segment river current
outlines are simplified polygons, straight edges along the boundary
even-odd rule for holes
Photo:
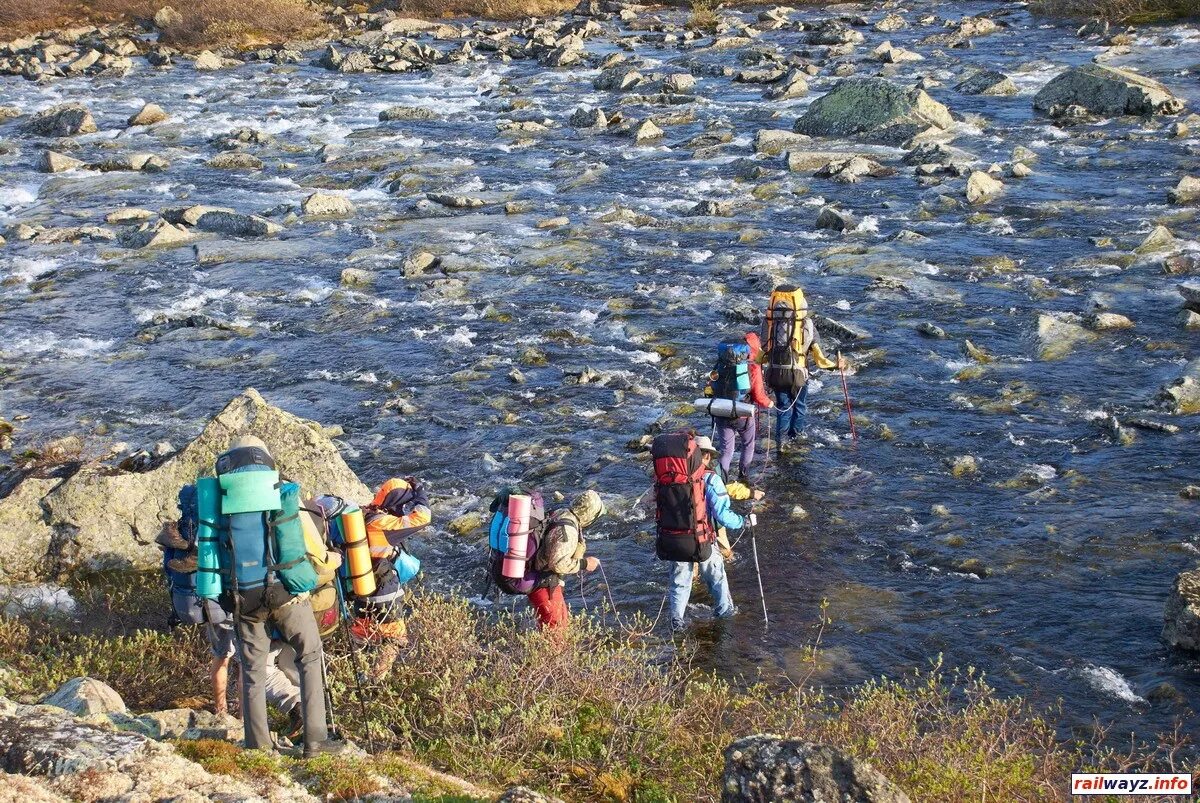
[[[927,58],[895,69],[896,80],[933,79],[929,92],[962,119],[955,144],[987,163],[1011,161],[1016,145],[1035,152],[1031,177],[1008,180],[1001,199],[974,209],[963,202],[961,179],[922,187],[909,169],[850,185],[787,170],[780,157],[757,157],[766,175],[745,177],[756,129],[785,128],[838,79],[823,68],[806,97],[776,102],[720,73],[745,52],[637,44],[643,72],[695,72],[697,102],[677,108],[624,106],[632,115],[690,113],[651,146],[566,125],[579,105],[617,109],[620,95],[592,88],[596,66],[562,69],[485,60],[404,75],[342,75],[314,66],[249,65],[214,73],[139,67],[125,79],[0,82],[0,101],[30,112],[69,100],[87,103],[102,131],[77,139],[89,159],[120,151],[153,151],[172,162],[164,173],[37,173],[38,146],[0,125],[0,224],[93,225],[121,205],[157,209],[207,203],[276,217],[321,187],[349,196],[359,211],[345,222],[291,222],[280,237],[146,252],[109,243],[0,246],[0,415],[18,417],[18,447],[79,433],[96,453],[112,442],[183,444],[236,393],[251,385],[283,409],[343,429],[343,455],[367,483],[414,473],[433,485],[439,527],[416,542],[431,585],[480,593],[482,539],[447,534],[444,523],[484,506],[497,486],[525,478],[551,494],[595,486],[613,511],[591,538],[622,613],[657,614],[667,580],[634,502],[649,485],[648,462],[636,441],[669,425],[709,426],[680,407],[698,394],[718,341],[752,328],[774,282],[799,281],[815,310],[871,334],[840,346],[859,365],[849,378],[860,439],[850,441],[837,374],[815,377],[807,446],[754,468],[769,496],[756,537],[771,627],[764,630],[749,538],[729,571],[741,615],[726,625],[706,622],[705,593],[694,595],[699,661],[728,675],[808,675],[803,653],[829,600],[817,681],[835,687],[943,663],[985,670],[1001,691],[1064,704],[1064,727],[1106,722],[1149,740],[1180,718],[1195,736],[1200,663],[1170,652],[1158,637],[1171,578],[1197,561],[1197,506],[1179,493],[1195,480],[1200,448],[1194,419],[1162,413],[1155,396],[1195,354],[1196,335],[1178,324],[1179,297],[1158,256],[1124,259],[1160,221],[1185,241],[1200,232],[1194,208],[1168,206],[1165,192],[1200,163],[1199,132],[1171,140],[1167,122],[1124,118],[1063,130],[1032,110],[1032,94],[1066,67],[1086,63],[1106,49],[1015,5],[962,3],[950,15],[989,14],[1008,26],[961,49],[919,44],[937,25],[884,34],[870,28],[852,59],[861,75],[881,69],[865,55],[886,38]],[[1140,28],[1128,54],[1107,61],[1154,76],[1200,111],[1200,30],[1186,24]],[[1136,327],[1079,342],[1060,360],[1039,359],[1038,313],[1089,311],[1095,293]],[[208,169],[212,138],[245,126],[272,134],[261,172]],[[953,87],[971,67],[1002,70],[1021,90],[1012,97],[965,96]],[[1102,413],[1178,424],[1176,435],[1138,428],[1124,445],[1101,422]],[[404,258],[427,248],[455,272],[443,277],[404,279]],[[428,191],[473,196],[495,203],[472,212],[414,206]],[[858,229],[845,235],[814,228],[817,211],[830,201],[858,216]],[[172,119],[146,130],[123,127],[146,100],[163,105]],[[753,47],[810,50],[799,31],[762,32]],[[378,112],[395,105],[428,108],[436,119],[379,123]],[[511,118],[554,122],[525,142],[496,128]],[[573,607],[600,602],[600,578],[567,585]],[[735,202],[726,219],[688,215],[704,199]],[[373,271],[371,287],[342,287],[344,267]],[[698,150],[695,136],[728,130],[727,143]],[[946,4],[915,3],[904,15],[947,14]],[[966,338],[993,358],[981,366],[963,352]],[[974,455],[978,470],[955,476],[952,460]],[[619,51],[609,36],[588,41],[595,54]],[[874,22],[886,11],[866,4],[850,9]],[[935,340],[916,331],[925,321],[949,335]],[[537,228],[538,220],[566,215],[566,227]],[[320,145],[340,146],[341,157],[323,163]],[[526,201],[530,212],[504,214],[508,200]],[[824,19],[829,10],[805,9],[792,19]],[[189,315],[206,316],[199,326],[172,327]],[[871,149],[894,165],[903,152]]]

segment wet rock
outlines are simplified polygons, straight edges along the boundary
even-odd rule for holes
[[[1178,254],[1167,257],[1163,261],[1163,272],[1171,275],[1177,275],[1190,274],[1200,272],[1200,254]]]
[[[203,71],[215,71],[231,67],[240,66],[241,62],[233,59],[226,59],[210,51],[206,50],[198,54],[193,63],[194,70]]]
[[[593,87],[599,90],[624,91],[633,88],[644,82],[645,78],[630,65],[622,63],[604,69],[593,82]]]
[[[872,51],[871,55],[873,59],[889,64],[896,64],[923,61],[924,57],[917,53],[903,48],[893,46],[890,41],[885,41]]]
[[[664,92],[678,94],[683,94],[692,92],[696,85],[696,79],[691,73],[673,73],[665,77],[662,81],[662,88]]]
[[[860,44],[866,40],[861,32],[855,30],[839,19],[829,19],[818,24],[809,31],[807,38],[810,44],[831,46]]]
[[[1090,332],[1081,325],[1079,316],[1069,313],[1041,313],[1037,319],[1037,334],[1040,344],[1039,359],[1046,360],[1060,359],[1072,351],[1077,344],[1094,339],[1096,334]]]
[[[418,251],[408,257],[403,264],[402,268],[405,278],[417,278],[424,275],[426,272],[435,267],[438,261],[438,257],[427,251]]]
[[[146,103],[141,110],[129,118],[127,122],[127,127],[144,126],[149,126],[169,119],[169,115],[159,106],[153,103]]]
[[[153,541],[164,523],[177,517],[176,500],[179,487],[211,468],[217,455],[238,435],[253,434],[266,441],[282,472],[308,489],[319,489],[362,503],[370,499],[370,492],[347,467],[334,444],[318,424],[298,418],[269,404],[252,388],[234,399],[208,423],[197,438],[151,471],[138,473],[114,472],[111,467],[87,464],[65,480],[24,480],[0,506],[0,548],[7,559],[0,565],[0,577],[30,579],[45,577],[81,565],[155,565],[162,557]]]
[[[814,172],[826,166],[832,162],[844,160],[852,157],[856,154],[851,153],[832,151],[823,151],[801,150],[788,147],[786,157],[786,162],[789,172]]]
[[[379,112],[378,119],[383,122],[396,121],[427,121],[440,119],[436,113],[426,108],[406,106],[394,106]]]
[[[22,126],[23,132],[28,135],[46,137],[69,137],[84,134],[95,133],[98,129],[89,110],[81,104],[69,103],[56,106],[38,113]]]
[[[104,172],[128,171],[162,172],[170,167],[170,163],[155,154],[145,153],[135,153],[116,156],[103,161],[86,165],[88,169]]]
[[[48,173],[58,173],[82,167],[85,163],[78,159],[50,150],[45,150],[42,155],[38,169]]]
[[[1173,189],[1168,192],[1168,199],[1170,203],[1178,205],[1191,204],[1200,202],[1200,177],[1184,176]]]
[[[1159,394],[1159,401],[1167,410],[1177,415],[1188,415],[1200,412],[1200,359],[1194,359],[1188,363],[1180,377],[1164,387]]]
[[[448,208],[459,209],[471,209],[480,208],[486,205],[486,201],[480,198],[468,196],[436,193],[431,193],[427,195],[427,199],[432,202]]]
[[[145,224],[121,236],[121,243],[127,247],[136,249],[176,247],[188,243],[193,239],[193,235],[186,229],[172,224],[165,220],[160,220],[154,223]]]
[[[1165,607],[1162,637],[1170,646],[1194,652],[1200,651],[1200,568],[1180,572],[1175,579]]]
[[[608,121],[603,111],[598,108],[586,107],[582,107],[575,110],[569,118],[569,125],[575,128],[588,129],[602,129],[608,126]]]
[[[343,286],[355,288],[364,288],[369,286],[374,283],[375,279],[374,273],[368,270],[349,267],[342,270],[340,276],[340,281]]]
[[[945,460],[946,464],[954,477],[961,477],[971,475],[977,473],[979,460],[972,455],[962,455]]]
[[[283,227],[262,217],[221,210],[211,210],[203,213],[196,220],[196,228],[204,231],[242,237],[256,237],[271,236],[283,231]]]
[[[910,803],[909,797],[866,762],[836,748],[768,735],[755,735],[735,741],[725,750],[725,765],[722,780],[722,803],[747,803],[751,801],[827,801],[841,803]]]
[[[732,216],[733,212],[733,204],[729,201],[706,200],[698,203],[690,210],[689,214],[693,216],[728,217]]]
[[[1072,106],[1079,106],[1091,114],[1103,116],[1175,114],[1183,110],[1186,101],[1175,96],[1164,86],[1158,82],[1127,70],[1091,64],[1073,68],[1057,76],[1038,92],[1033,103],[1036,110],[1048,112],[1055,107],[1065,110]]]
[[[808,136],[781,129],[760,129],[755,133],[754,148],[755,152],[772,156],[778,155],[795,146],[804,144],[812,140]]]
[[[466,536],[471,534],[482,528],[484,523],[484,518],[482,514],[476,511],[472,511],[459,516],[451,520],[447,526],[448,531],[459,536]]]
[[[1003,192],[1004,184],[984,171],[973,171],[968,178],[965,191],[968,202],[972,204],[979,204],[988,202]]]
[[[356,208],[350,200],[343,196],[318,192],[310,195],[302,202],[302,209],[305,215],[311,218],[343,218],[353,216],[356,212]]]
[[[765,91],[763,97],[769,100],[789,100],[805,96],[809,91],[809,86],[804,74],[801,70],[795,69],[786,73],[780,80],[777,85],[772,87]]]
[[[830,178],[841,183],[856,183],[867,177],[881,178],[895,175],[895,169],[886,167],[875,161],[859,156],[853,156],[846,159],[832,160],[817,171],[816,176]]]
[[[1181,310],[1177,318],[1178,323],[1184,328],[1191,330],[1200,330],[1200,314],[1190,309]]]
[[[1100,312],[1092,315],[1087,319],[1088,327],[1095,331],[1107,331],[1133,328],[1134,324],[1132,320],[1125,316],[1120,314],[1109,312]]]
[[[876,31],[887,33],[892,33],[909,28],[908,22],[900,15],[892,12],[880,20],[873,26]]]
[[[264,166],[263,160],[251,154],[234,151],[216,155],[205,163],[209,168],[232,170],[261,170]]]
[[[970,95],[999,96],[1006,96],[1018,94],[1018,88],[1007,75],[998,71],[985,69],[978,71],[958,84],[955,88],[960,92]]]
[[[857,220],[851,215],[833,206],[825,206],[819,211],[816,221],[816,228],[845,232],[856,228],[858,224]]]
[[[930,322],[922,322],[916,327],[916,331],[924,336],[936,339],[944,339],[948,336],[943,329]]]
[[[1009,169],[1009,175],[1014,178],[1025,178],[1032,175],[1033,171],[1024,162],[1014,162]]]
[[[795,125],[794,131],[812,136],[843,137],[858,135],[864,139],[891,144],[903,142],[928,129],[946,130],[953,126],[953,120],[948,109],[918,89],[907,89],[884,79],[874,78],[854,78],[840,81],[830,92],[813,102]]]
[[[1179,241],[1167,227],[1160,224],[1155,226],[1134,251],[1138,254],[1145,254],[1174,249],[1178,247]]]
[[[641,144],[656,141],[662,138],[664,134],[663,130],[651,120],[645,120],[634,130],[634,138],[636,143]]]
[[[78,716],[97,714],[125,713],[128,709],[119,694],[109,686],[101,681],[88,677],[76,677],[63,684],[54,692],[42,700],[41,704],[61,708]]]
[[[1191,500],[1200,500],[1200,486],[1194,485],[1188,485],[1180,491],[1180,497]]]
[[[570,224],[570,219],[566,216],[557,216],[540,220],[535,224],[535,228],[542,230],[561,228]]]
[[[155,213],[149,210],[132,207],[125,207],[106,214],[105,222],[111,224],[116,224],[140,222],[154,217]]]

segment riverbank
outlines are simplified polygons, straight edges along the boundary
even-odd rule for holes
[[[427,20],[466,18],[501,21],[550,16],[571,10],[575,0],[404,0],[398,3],[329,3],[306,0],[258,0],[252,4],[230,0],[200,0],[172,5],[166,0],[104,0],[82,3],[72,0],[8,0],[0,10],[0,41],[86,26],[130,25],[159,33],[159,43],[187,51],[225,48],[235,51],[282,44],[297,40],[331,40],[356,15],[385,10],[396,11],[398,16]],[[1099,18],[1114,23],[1149,23],[1200,15],[1193,0],[1041,0],[1030,6],[1035,13],[1052,18]],[[744,4],[718,4],[706,1],[691,4],[698,28],[716,24],[718,8]],[[805,1],[802,6],[823,5]]]
[[[945,671],[935,662],[905,678],[872,682],[835,695],[764,672],[761,677],[724,679],[691,666],[689,645],[656,639],[643,618],[615,620],[610,610],[577,616],[569,635],[555,640],[536,632],[528,615],[481,610],[461,597],[419,593],[411,601],[410,644],[390,677],[362,687],[367,719],[362,718],[350,659],[340,638],[330,639],[328,664],[338,723],[355,743],[376,745],[377,756],[316,764],[242,757],[220,742],[179,744],[180,751],[209,770],[251,782],[265,773],[307,780],[310,790],[343,800],[380,791],[380,776],[436,788],[436,779],[415,777],[404,755],[489,789],[527,785],[570,801],[712,801],[721,798],[722,753],[736,738],[763,732],[832,746],[867,762],[916,801],[1066,800],[1066,780],[1072,771],[1163,768],[1177,757],[1172,740],[1115,749],[1098,736],[1061,741],[1055,733],[1053,712],[1036,712],[1018,698],[1002,698],[975,671]],[[200,706],[207,692],[205,643],[195,630],[163,628],[168,602],[157,572],[78,576],[66,585],[76,606],[71,614],[30,607],[0,615],[0,696],[32,703],[73,677],[88,675],[114,687],[134,713]],[[814,671],[824,659],[816,633],[809,653]]]

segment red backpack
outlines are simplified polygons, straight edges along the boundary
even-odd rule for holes
[[[714,532],[707,515],[702,457],[693,431],[657,435],[654,439],[651,450],[654,463],[657,530],[656,553],[661,560],[688,562],[707,560],[711,555]]]

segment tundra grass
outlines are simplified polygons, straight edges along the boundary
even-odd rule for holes
[[[1184,740],[1170,733],[1151,746],[1099,732],[1064,741],[1057,730],[1058,711],[1036,711],[1019,698],[1001,696],[978,672],[946,670],[936,661],[899,678],[882,678],[836,695],[775,676],[728,679],[694,667],[686,644],[674,648],[650,635],[647,621],[577,616],[569,632],[548,637],[536,631],[527,615],[485,614],[460,598],[416,595],[409,620],[412,643],[388,678],[360,686],[341,637],[329,644],[329,675],[339,723],[357,744],[374,743],[377,755],[363,763],[327,757],[289,767],[289,774],[334,799],[364,793],[375,775],[421,786],[403,755],[490,789],[521,783],[574,801],[719,800],[723,750],[738,737],[765,732],[839,747],[869,761],[914,799],[950,803],[985,800],[1064,801],[1067,781],[1073,770],[1184,770]],[[135,712],[168,707],[180,697],[202,698],[207,692],[207,651],[199,632],[155,630],[150,611],[167,608],[167,596],[149,581],[108,576],[84,582],[79,620],[33,613],[0,616],[0,661],[14,671],[0,671],[4,695],[30,702],[70,677],[90,674],[114,686]],[[213,770],[246,776],[276,769],[258,766],[227,745],[199,743],[180,748]],[[424,782],[426,799],[453,799],[464,792]],[[806,652],[815,667],[820,661],[819,636]]]

